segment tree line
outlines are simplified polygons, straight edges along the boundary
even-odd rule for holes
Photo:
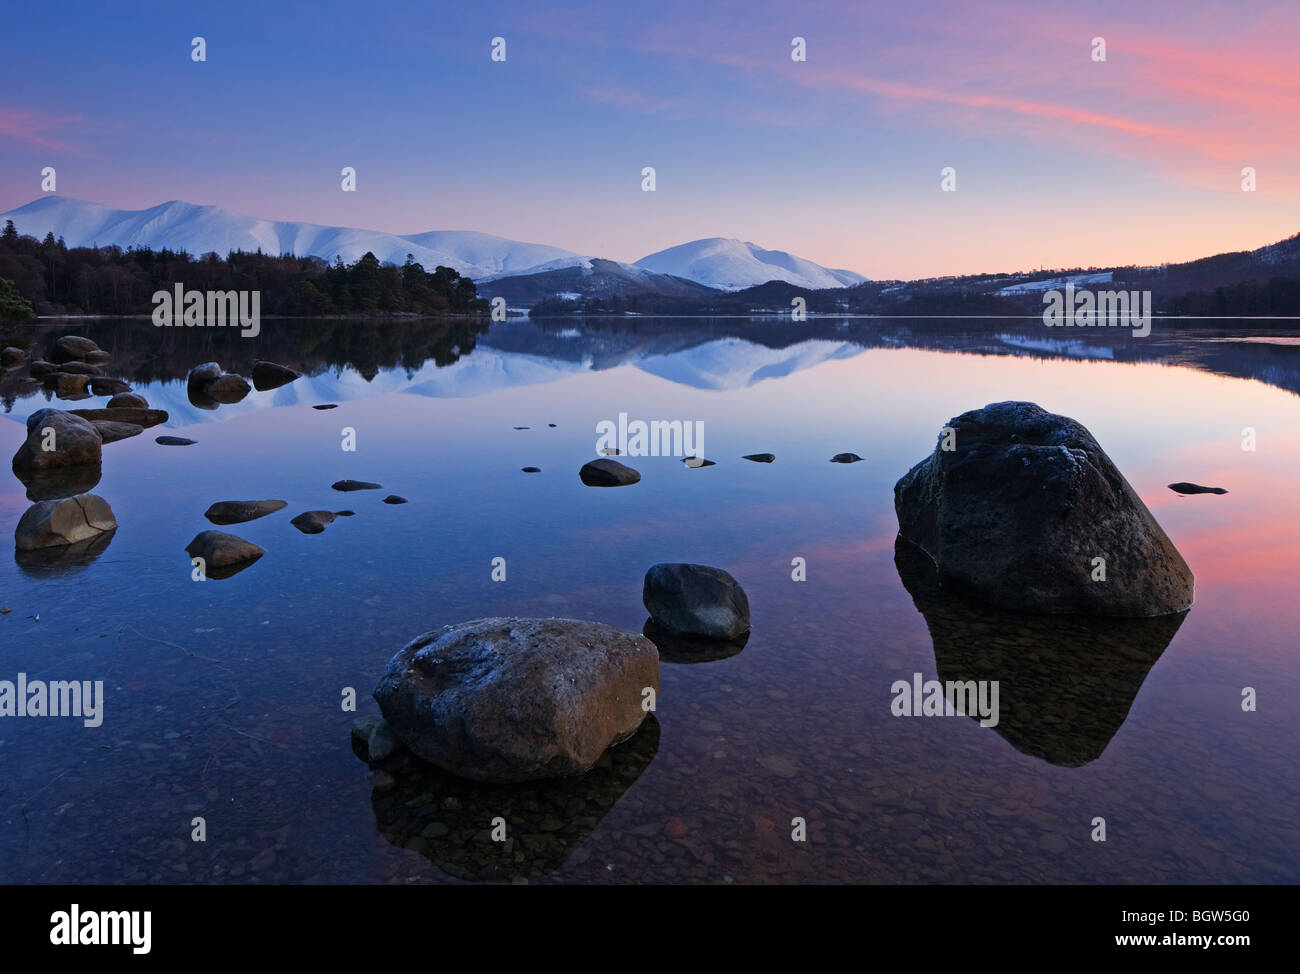
[[[212,252],[199,256],[167,249],[104,247],[69,247],[50,233],[42,240],[18,233],[10,220],[0,234],[0,318],[17,319],[60,314],[147,315],[153,312],[153,294],[182,283],[188,291],[260,291],[262,314],[294,316],[413,314],[428,315],[485,313],[488,303],[478,297],[475,282],[442,265],[429,272],[408,254],[404,265],[382,264],[370,251],[349,265],[338,258],[333,265],[319,258],[232,251],[224,258]]]

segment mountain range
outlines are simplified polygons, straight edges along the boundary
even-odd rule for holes
[[[554,246],[519,241],[472,231],[439,230],[403,235],[353,228],[261,219],[238,214],[219,206],[172,201],[142,210],[125,210],[51,194],[0,215],[0,220],[12,219],[19,233],[41,238],[51,233],[71,247],[116,246],[218,254],[241,251],[309,256],[352,263],[369,251],[381,261],[402,265],[409,255],[430,270],[441,264],[479,283],[541,275],[556,275],[533,286],[502,289],[511,295],[518,289],[539,298],[565,293],[598,294],[614,278],[620,290],[639,289],[688,295],[705,290],[734,291],[775,280],[813,289],[843,287],[868,280],[852,271],[829,269],[804,258],[733,239],[710,237],[663,250],[630,264],[583,255]]]

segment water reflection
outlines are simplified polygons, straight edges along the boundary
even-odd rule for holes
[[[390,787],[374,789],[371,801],[378,831],[389,843],[422,854],[451,877],[476,881],[505,881],[540,878],[560,866],[572,851],[593,833],[601,820],[652,762],[659,747],[660,727],[651,713],[632,738],[606,751],[591,770],[580,776],[504,785],[475,782],[450,774],[404,752],[374,766],[393,779]],[[505,819],[505,842],[493,841],[492,834],[495,818]]]
[[[895,545],[895,563],[899,576],[925,620],[933,640],[938,681],[999,681],[999,722],[992,728],[1019,751],[1055,765],[1077,767],[1098,759],[1124,722],[1148,672],[1173,639],[1188,613],[1138,620],[1087,617],[1024,615],[1000,610],[941,589],[933,563],[925,553],[900,537]]]

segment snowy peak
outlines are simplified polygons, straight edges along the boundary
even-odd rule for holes
[[[353,228],[261,219],[238,214],[221,207],[174,200],[141,210],[125,210],[50,194],[0,216],[0,221],[11,218],[20,233],[42,238],[50,232],[71,247],[110,246],[182,250],[194,255],[239,251],[319,257],[333,264],[337,257],[350,264],[370,251],[382,262],[403,265],[408,254],[427,269],[445,265],[479,283],[575,268],[591,273],[594,259],[554,246],[523,242],[472,231],[437,230],[407,235]],[[616,265],[635,278],[668,275],[714,288],[733,291],[778,280],[809,289],[848,287],[867,279],[851,271],[831,269],[783,251],[767,250],[736,239],[706,238],[661,251],[631,264]]]
[[[583,256],[552,246],[522,242],[471,231],[435,231],[404,236],[377,231],[285,221],[271,221],[240,215],[218,206],[172,201],[142,210],[123,210],[59,196],[47,196],[0,215],[0,220],[13,219],[18,232],[42,238],[48,233],[63,237],[69,247],[107,246],[165,248],[199,254],[214,252],[223,255],[233,250],[320,257],[332,263],[338,257],[351,264],[369,251],[381,261],[402,265],[408,253],[429,270],[441,264],[481,282],[499,276],[589,264]]]
[[[649,255],[636,262],[636,266],[684,278],[719,289],[732,291],[779,280],[810,289],[836,288],[855,285],[868,279],[848,270],[830,269],[783,251],[765,250],[753,244],[735,239],[715,237],[696,240]]]

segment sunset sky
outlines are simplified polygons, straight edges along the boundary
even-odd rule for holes
[[[1260,246],[1300,232],[1300,9],[1294,0],[1102,2],[750,3],[225,3],[198,14],[172,3],[11,5],[5,12],[0,72],[0,212],[39,197],[42,166],[57,167],[58,194],[131,209],[179,198],[261,217],[413,233],[433,229],[472,229],[627,261],[700,236],[735,237],[880,279],[1051,267],[1156,263]],[[343,166],[357,169],[357,193],[339,189]],[[940,170],[956,168],[957,192],[940,192]],[[643,166],[657,168],[657,192],[641,192]],[[790,60],[794,36],[807,38],[807,62]],[[207,62],[189,58],[193,36],[206,38]],[[506,62],[489,59],[494,36],[506,39]],[[1245,165],[1257,170],[1257,192],[1240,188]],[[1092,61],[1092,38],[1105,38],[1107,61]]]

